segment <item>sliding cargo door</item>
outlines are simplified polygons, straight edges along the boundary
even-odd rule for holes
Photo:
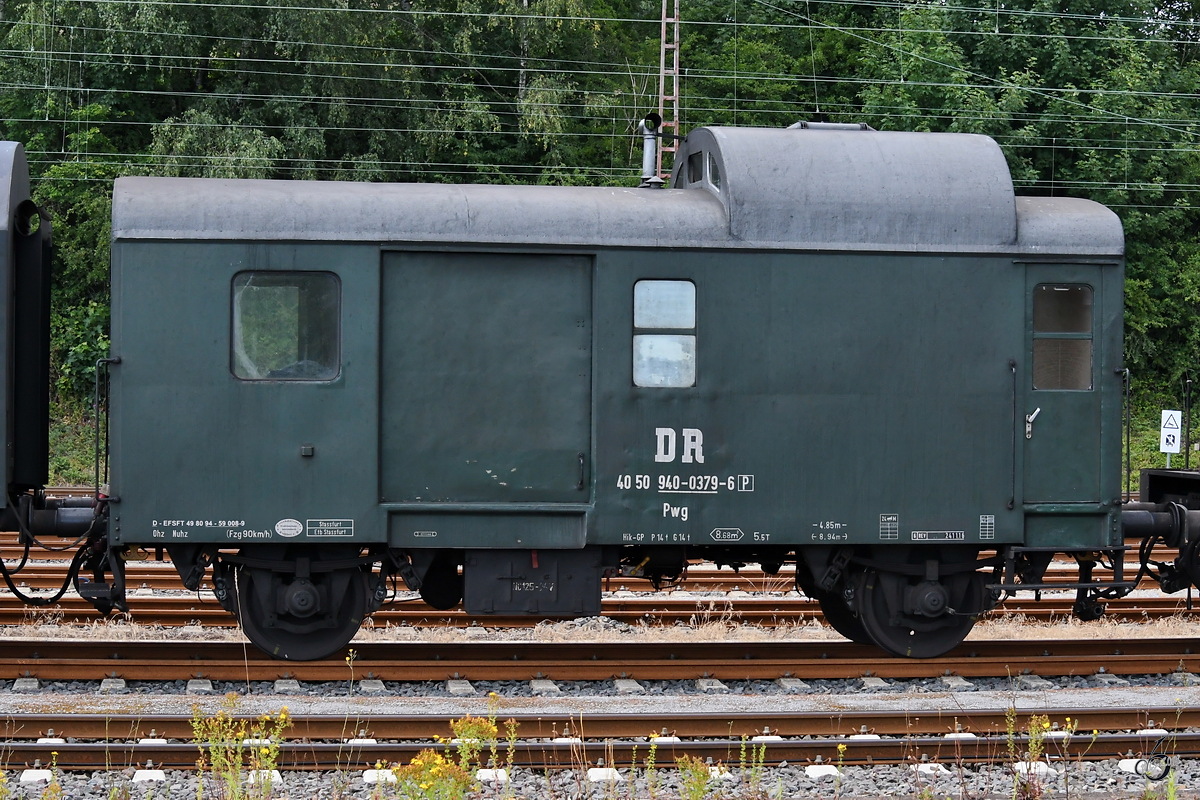
[[[426,503],[583,502],[587,497],[590,449],[591,333],[591,261],[589,257],[515,254],[406,252],[383,254],[382,292],[380,496],[384,503]]]

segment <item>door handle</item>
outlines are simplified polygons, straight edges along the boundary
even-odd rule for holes
[[[1032,439],[1032,424],[1039,414],[1041,410],[1039,406],[1035,411],[1025,416],[1025,434],[1027,439]]]

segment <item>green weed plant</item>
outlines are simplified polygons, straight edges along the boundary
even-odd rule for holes
[[[291,719],[286,706],[276,714],[265,714],[253,721],[235,716],[239,697],[231,692],[222,699],[221,707],[215,715],[205,714],[198,705],[193,707],[192,727],[194,740],[200,750],[197,766],[197,800],[270,800],[274,794],[271,775],[278,767],[278,757],[284,734],[291,725]],[[248,779],[252,772],[258,778],[251,783]]]

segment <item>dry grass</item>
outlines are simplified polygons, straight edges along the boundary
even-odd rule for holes
[[[767,627],[739,623],[724,612],[701,609],[688,624],[658,625],[648,622],[629,625],[603,617],[541,623],[531,628],[453,627],[396,625],[368,622],[355,638],[355,642],[385,642],[390,641],[446,643],[492,640],[555,642],[578,641],[600,642],[830,641],[842,638],[830,628],[813,620]],[[0,626],[0,637],[9,640],[43,641],[49,639],[141,641],[246,641],[237,628],[146,625],[124,615],[105,621],[67,622],[52,613],[36,613],[20,625]],[[1190,614],[1136,623],[1105,619],[1086,623],[1074,619],[1048,623],[1010,614],[983,619],[972,632],[969,640],[1188,637],[1200,637],[1200,620]]]
[[[976,625],[970,636],[969,640],[1117,638],[1200,637],[1200,619],[1191,613],[1158,619],[1135,622],[1104,618],[1093,622],[1085,622],[1072,618],[1063,621],[1047,622],[1031,620],[1020,614],[1007,614],[986,618]]]
[[[38,611],[22,624],[0,626],[0,637],[9,641],[29,640],[34,641],[73,639],[84,640],[129,641],[246,641],[239,629],[233,628],[204,627],[199,625],[171,626],[141,624],[127,615],[123,615],[104,620],[74,621],[62,621],[62,614]]]

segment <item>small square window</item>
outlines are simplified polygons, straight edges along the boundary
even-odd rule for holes
[[[334,274],[322,272],[294,272],[256,271],[235,274],[232,286],[232,332],[231,365],[234,376],[245,380],[266,381],[327,381],[336,378],[340,372],[340,282]]]
[[[633,336],[633,376],[635,387],[684,388],[694,386],[696,381],[696,337],[692,335],[672,335],[651,334]]]
[[[1092,390],[1092,341],[1088,339],[1068,339],[1042,338],[1033,341],[1033,388],[1040,390]]]
[[[696,300],[695,285],[689,281],[665,280],[644,280],[634,283],[634,324],[635,328],[670,329],[690,329],[695,327],[695,310]]]
[[[1032,315],[1033,329],[1032,378],[1033,388],[1039,390],[1066,390],[1087,391],[1092,389],[1093,351],[1093,288],[1085,284],[1038,284],[1033,291]]]
[[[685,388],[696,384],[696,337],[693,332],[696,326],[696,288],[691,281],[667,280],[642,280],[634,284],[634,327],[645,332],[633,335],[633,381],[635,386],[661,388]],[[665,331],[689,331],[669,333]]]
[[[1093,294],[1091,286],[1076,284],[1040,284],[1036,287],[1033,299],[1033,323],[1035,333],[1090,333],[1092,329]]]

